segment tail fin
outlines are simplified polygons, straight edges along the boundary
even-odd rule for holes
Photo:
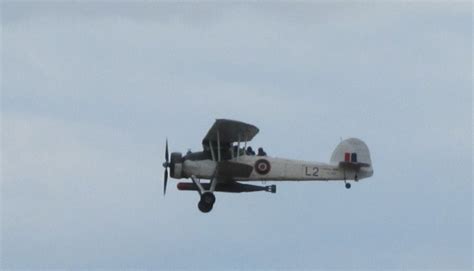
[[[366,173],[367,177],[373,175],[372,163],[369,150],[366,144],[362,140],[355,138],[350,138],[342,141],[336,148],[331,157],[330,163],[336,165],[352,168],[354,168],[357,170],[361,170]]]

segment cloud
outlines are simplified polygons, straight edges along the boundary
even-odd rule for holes
[[[2,3],[2,268],[174,268],[213,269],[232,268],[468,268],[471,261],[472,195],[472,159],[471,16],[464,3],[418,4],[414,3],[362,4],[201,4],[142,3],[136,4],[57,3]],[[197,193],[177,193],[172,182],[166,199],[162,198],[162,163],[164,138],[169,137],[172,151],[196,150],[214,119],[224,117],[255,123],[262,131],[252,144],[264,147],[270,155],[327,162],[340,137],[359,136],[370,145],[376,175],[346,191],[340,183],[280,183],[277,194],[218,195],[216,209],[206,217],[197,212]]]

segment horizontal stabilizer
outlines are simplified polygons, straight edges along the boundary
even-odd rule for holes
[[[366,167],[370,167],[370,164],[366,163],[356,162],[346,162],[342,161],[344,162],[339,162],[339,167],[347,169],[360,170],[360,168]]]

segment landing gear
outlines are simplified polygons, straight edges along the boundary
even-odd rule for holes
[[[204,213],[207,213],[211,211],[213,207],[213,205],[211,204],[206,203],[201,200],[200,202],[199,200],[198,206],[199,210]]]
[[[351,184],[349,183],[345,183],[345,185],[346,189],[350,189],[351,188]]]
[[[217,180],[215,177],[216,174],[214,174],[208,187],[204,188],[199,179],[197,179],[194,175],[190,177],[197,188],[197,190],[200,195],[200,200],[198,204],[198,207],[201,212],[206,213],[210,212],[211,211],[216,200],[214,193],[217,182]]]
[[[198,207],[201,212],[206,213],[207,213],[211,211],[216,200],[216,199],[213,193],[211,192],[206,192],[201,195],[201,198],[198,204]]]
[[[201,195],[201,201],[206,203],[207,204],[213,205],[215,203],[216,199],[213,193],[211,192],[206,192]]]

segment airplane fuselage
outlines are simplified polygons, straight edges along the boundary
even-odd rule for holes
[[[244,155],[227,161],[248,165],[254,168],[248,177],[235,177],[234,180],[239,181],[259,181],[263,180],[282,181],[318,181],[341,180],[358,180],[372,176],[373,172],[372,168],[363,168],[358,171],[351,169],[346,169],[342,168],[337,165],[280,158],[265,156]],[[207,160],[185,160],[182,165],[183,177],[187,177],[194,176],[203,179],[212,179],[217,164],[215,161],[206,159]]]

